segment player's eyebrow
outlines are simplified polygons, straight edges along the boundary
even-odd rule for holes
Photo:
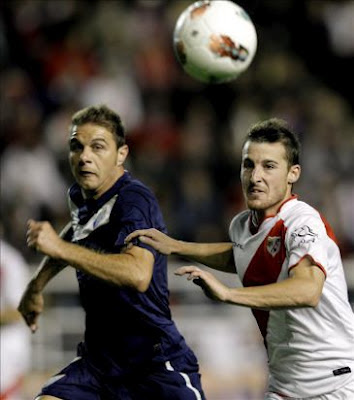
[[[279,162],[273,159],[266,159],[261,162],[265,164],[268,163],[279,164]]]
[[[103,142],[107,142],[106,138],[102,137],[96,137],[92,138],[91,142],[101,141]]]
[[[278,163],[278,161],[274,159],[268,158],[264,159],[262,159],[261,162],[274,162]],[[243,160],[248,160],[254,162],[255,160],[251,157],[248,155],[244,157],[243,156]]]
[[[89,142],[91,143],[98,142],[102,142],[107,143],[107,142],[106,138],[102,137],[95,137]],[[82,143],[82,141],[75,135],[74,135],[69,138],[69,143],[76,143],[74,142]]]

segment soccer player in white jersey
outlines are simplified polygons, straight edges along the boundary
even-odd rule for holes
[[[247,209],[234,217],[229,228],[230,243],[188,243],[171,238],[154,229],[136,231],[127,237],[126,242],[138,237],[142,243],[151,245],[164,254],[178,254],[220,271],[237,273],[244,287],[231,288],[224,285],[209,272],[194,266],[181,267],[176,271],[177,275],[187,275],[188,279],[201,286],[206,294],[215,300],[251,308],[264,339],[269,361],[269,383],[265,399],[354,400],[354,315],[350,305],[340,252],[334,235],[330,227],[318,211],[299,199],[292,192],[293,184],[300,178],[301,168],[299,162],[300,145],[297,136],[284,121],[273,118],[259,123],[252,127],[247,134],[242,151],[241,181]]]
[[[24,379],[29,371],[30,363],[30,355],[31,339],[29,333],[23,324],[21,316],[17,309],[18,302],[26,285],[29,274],[29,268],[25,260],[19,251],[1,238],[0,243],[0,349],[0,400],[23,400],[24,396],[23,390]]]

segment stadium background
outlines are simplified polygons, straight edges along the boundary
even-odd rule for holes
[[[303,145],[303,176],[294,191],[322,212],[333,226],[341,245],[352,305],[354,301],[354,156],[353,83],[352,79],[354,48],[354,1],[315,0],[238,0],[254,21],[258,34],[258,52],[249,70],[233,83],[215,86],[202,85],[185,75],[175,60],[171,44],[174,24],[179,14],[191,1],[136,0],[116,1],[54,0],[4,0],[1,5],[0,38],[1,64],[1,137],[1,217],[5,238],[22,252],[33,269],[39,257],[25,247],[25,224],[28,218],[49,219],[59,230],[68,219],[65,194],[72,181],[67,164],[67,129],[71,114],[79,108],[92,104],[105,103],[120,113],[127,129],[131,152],[128,169],[153,188],[159,199],[171,235],[188,240],[202,241],[227,240],[228,224],[233,215],[244,208],[239,181],[239,160],[241,141],[248,126],[261,119],[275,116],[287,119],[300,134]],[[197,289],[172,275],[174,267],[183,261],[171,257],[170,270],[171,303],[174,316],[181,330],[199,357],[208,400],[259,400],[265,383],[266,369],[264,349],[249,310],[212,303]],[[83,321],[72,271],[68,269],[46,290],[46,310],[41,321],[40,329],[32,339],[32,366],[26,384],[25,400],[34,394],[47,377],[74,357],[74,348],[83,331]],[[234,277],[219,274],[229,284],[239,284]]]

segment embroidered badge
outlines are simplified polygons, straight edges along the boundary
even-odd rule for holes
[[[281,245],[281,237],[275,236],[277,237],[273,237],[269,236],[267,239],[267,250],[272,257],[275,257],[278,253],[280,251]]]
[[[301,227],[296,229],[291,235],[291,237],[292,241],[298,243],[298,246],[299,245],[316,241],[318,237],[318,234],[313,231],[309,226],[305,225]]]

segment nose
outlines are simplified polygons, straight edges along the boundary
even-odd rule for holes
[[[82,164],[84,164],[91,161],[91,152],[89,147],[88,146],[84,146],[79,156],[79,162]]]
[[[262,179],[262,171],[260,167],[255,166],[252,171],[251,176],[251,182],[253,183],[260,182]]]

